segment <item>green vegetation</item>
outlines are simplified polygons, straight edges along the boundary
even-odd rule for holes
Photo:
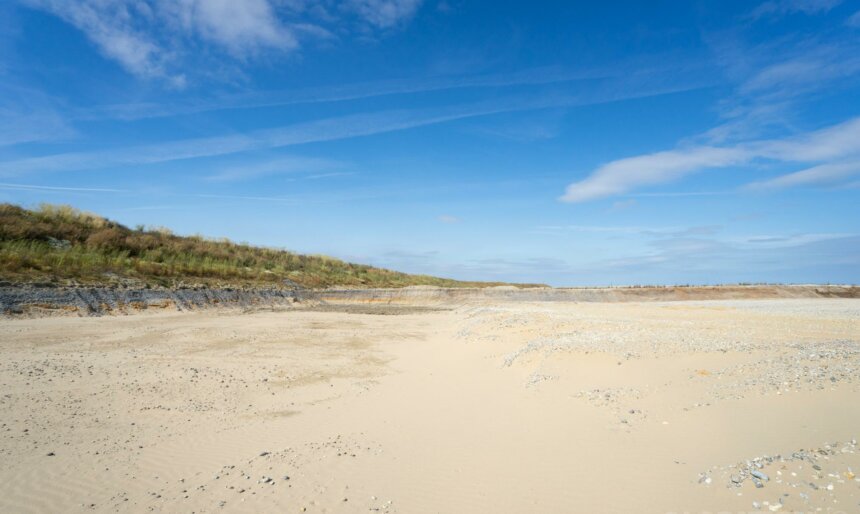
[[[448,287],[467,287],[501,285],[497,283],[464,282],[422,275],[411,275],[364,265],[353,264],[324,256],[308,256],[281,250],[234,243],[224,239],[215,240],[197,236],[184,237],[172,234],[168,229],[138,227],[132,229],[93,214],[85,213],[68,206],[43,205],[33,211],[9,204],[0,204],[0,279],[15,282],[44,282],[90,284],[129,282],[145,285],[177,286],[197,284],[215,286],[276,286],[291,282],[305,287],[348,286],[379,287],[399,287],[413,285],[428,285]]]

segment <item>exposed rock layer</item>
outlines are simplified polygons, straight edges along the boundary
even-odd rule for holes
[[[0,312],[6,315],[29,315],[33,316],[60,315],[99,315],[113,313],[119,314],[154,309],[165,309],[182,311],[213,307],[245,307],[289,304],[298,300],[300,294],[294,289],[183,288],[179,289],[157,288],[145,289],[113,287],[55,287],[27,285],[25,286],[0,286]]]
[[[84,315],[121,314],[145,310],[164,309],[181,311],[215,307],[236,307],[241,308],[291,305],[300,301],[333,304],[391,304],[426,305],[508,301],[529,302],[557,301],[572,302],[610,302],[802,298],[860,298],[860,286],[777,285],[765,286],[568,288],[533,288],[519,289],[511,287],[465,288],[410,287],[393,289],[339,289],[309,290],[297,288],[219,288],[193,287],[173,289],[165,288],[95,287],[58,287],[38,284],[22,285],[0,285],[0,312],[5,315]]]

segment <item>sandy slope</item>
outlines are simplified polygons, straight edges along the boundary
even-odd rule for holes
[[[246,314],[223,312],[0,321],[0,512],[302,512],[549,512],[860,511],[860,449],[852,439],[860,435],[860,299],[649,303],[519,303],[460,305],[451,310],[406,311],[401,315],[375,315],[371,309],[342,312],[287,311]]]

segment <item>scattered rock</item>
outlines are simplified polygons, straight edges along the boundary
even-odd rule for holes
[[[767,475],[757,470],[751,470],[750,473],[752,476],[760,480],[767,481],[771,480],[770,479]]]

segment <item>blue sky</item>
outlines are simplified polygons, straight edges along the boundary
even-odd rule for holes
[[[860,1],[840,0],[589,2],[473,2],[449,0],[243,0],[10,0],[0,5],[0,201],[23,204],[68,203],[132,225],[142,224],[337,257],[407,271],[470,279],[539,282],[560,285],[762,282],[857,282],[860,270]]]

